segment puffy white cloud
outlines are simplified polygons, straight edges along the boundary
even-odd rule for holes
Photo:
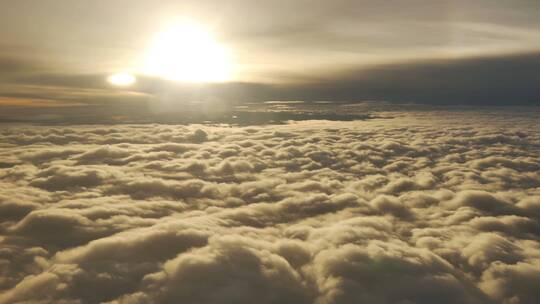
[[[463,111],[438,113],[392,113],[395,118],[350,122],[308,121],[279,125],[239,127],[233,126],[118,125],[114,126],[20,126],[3,128],[0,146],[0,303],[279,303],[535,303],[539,297],[535,284],[540,278],[540,136],[538,120],[527,115]]]
[[[404,244],[381,243],[374,241],[366,245],[360,246],[348,244],[336,249],[327,249],[318,254],[313,263],[314,273],[320,293],[316,303],[414,303],[488,303],[486,297],[481,293],[464,277],[447,262],[428,251],[411,248]]]

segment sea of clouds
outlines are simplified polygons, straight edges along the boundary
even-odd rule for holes
[[[253,126],[199,125],[123,125],[55,126],[5,125],[0,128],[0,303],[314,303],[319,304],[342,303],[540,303],[540,118],[525,111],[516,113],[504,110],[487,113],[459,111],[395,113],[385,118],[350,122],[306,121],[280,125]]]

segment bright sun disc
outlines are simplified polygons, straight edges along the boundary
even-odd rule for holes
[[[151,48],[143,68],[145,73],[151,75],[177,81],[190,82],[223,82],[231,79],[232,75],[232,65],[227,51],[225,47],[215,40],[212,34],[194,22],[186,21],[182,21],[170,25],[167,30],[161,33],[154,42]]]
[[[136,82],[136,77],[128,73],[118,73],[112,75],[107,78],[108,82],[114,85],[119,86],[127,86],[131,85]]]

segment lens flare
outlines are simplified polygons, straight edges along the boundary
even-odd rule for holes
[[[107,79],[110,84],[117,86],[129,86],[135,83],[136,81],[136,77],[131,74],[127,73],[118,73],[116,74],[110,75]]]

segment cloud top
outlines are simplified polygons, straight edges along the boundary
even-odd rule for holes
[[[391,114],[396,118],[346,122],[313,120],[282,125],[233,127],[229,126],[123,125],[59,126],[20,126],[1,129],[0,144],[0,303],[303,303],[331,304],[360,302],[379,303],[534,303],[540,296],[536,284],[540,279],[540,136],[538,118],[525,113],[477,112],[424,112]]]

